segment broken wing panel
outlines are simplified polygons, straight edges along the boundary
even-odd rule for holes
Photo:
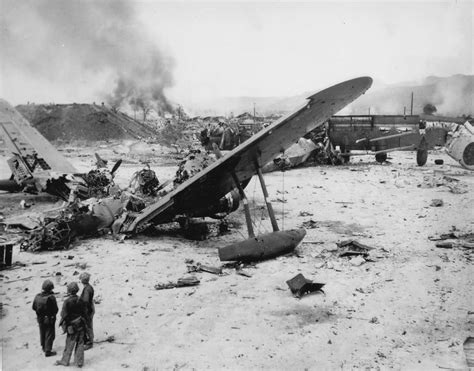
[[[296,111],[280,119],[261,131],[214,163],[185,182],[163,198],[146,208],[140,213],[129,216],[123,225],[122,232],[133,232],[138,225],[151,221],[157,223],[171,221],[174,215],[184,214],[188,211],[216,202],[235,187],[230,173],[235,172],[241,183],[252,177],[256,172],[256,161],[261,167],[287,149],[301,137],[323,123],[330,117],[364,93],[372,85],[372,79],[368,77],[362,77],[338,84],[313,95],[308,98],[308,102]]]
[[[23,157],[27,155],[32,151],[36,152],[38,159],[43,161],[50,167],[52,171],[60,173],[78,173],[72,164],[70,164],[62,154],[61,154],[34,128],[30,124],[17,110],[4,100],[0,99],[0,122],[3,123],[0,134],[5,142],[8,150]]]

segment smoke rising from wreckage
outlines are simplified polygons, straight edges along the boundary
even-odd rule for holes
[[[5,37],[0,38],[3,61],[31,74],[46,79],[54,85],[60,81],[69,81],[77,76],[100,78],[105,80],[100,95],[112,108],[128,107],[145,117],[151,108],[159,112],[174,111],[164,91],[173,86],[175,62],[173,57],[162,47],[141,27],[133,3],[126,1],[97,1],[90,7],[81,2],[39,0],[32,2],[20,2],[5,0],[2,9],[6,14],[2,19],[2,28],[6,30]],[[23,24],[17,19],[28,19],[28,25]],[[80,79],[76,85],[82,85]]]

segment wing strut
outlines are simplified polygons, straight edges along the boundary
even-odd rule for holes
[[[257,164],[256,168],[259,179],[267,208],[269,216],[271,221],[272,227],[274,232],[279,231],[279,228],[277,223],[272,205],[269,199],[269,197],[261,169]]]
[[[239,192],[239,193],[244,205],[245,216],[249,237],[250,238],[256,237],[255,236],[255,235],[252,224],[249,205],[248,204],[248,200],[243,189],[241,184],[237,176],[233,170],[231,174],[235,184]]]
[[[231,175],[236,186],[239,192],[239,194],[243,202],[244,206],[245,216],[249,237],[254,239],[255,235],[253,228],[248,201],[243,188],[235,172],[232,170]],[[215,154],[217,159],[221,158],[223,156],[218,146],[213,142],[213,150]]]

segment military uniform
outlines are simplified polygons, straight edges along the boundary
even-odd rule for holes
[[[54,287],[53,283],[47,279],[43,284],[43,291],[35,296],[33,303],[32,308],[36,313],[40,332],[40,341],[42,349],[46,356],[51,356],[57,354],[52,351],[53,344],[55,337],[55,328],[56,316],[58,309],[56,299],[52,291]]]
[[[86,345],[86,349],[89,349],[93,344],[94,335],[93,328],[93,319],[95,312],[95,307],[93,299],[94,295],[94,289],[89,283],[85,283],[83,290],[81,294],[80,299],[84,304],[85,314],[85,323]]]
[[[68,290],[69,296],[65,301],[62,308],[60,325],[67,334],[65,348],[63,354],[62,359],[55,364],[68,366],[73,352],[74,350],[74,361],[78,367],[82,367],[84,362],[84,341],[85,327],[84,322],[85,312],[83,303],[76,294],[79,289],[77,284],[74,283],[75,286],[68,285]]]

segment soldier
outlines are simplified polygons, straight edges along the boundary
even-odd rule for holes
[[[56,365],[70,366],[69,365],[70,360],[73,350],[75,351],[74,360],[78,367],[82,367],[84,362],[84,335],[85,331],[84,318],[85,316],[83,303],[77,295],[79,288],[76,282],[72,282],[67,285],[67,291],[69,296],[65,301],[62,308],[60,325],[67,334],[64,352],[61,360],[56,362]]]
[[[90,278],[90,274],[84,271],[79,277],[80,280],[84,287],[80,297],[80,300],[84,303],[85,315],[85,350],[92,348],[93,344],[94,335],[93,328],[93,317],[95,313],[95,307],[93,299],[94,295],[94,291],[93,287],[89,284]]]
[[[53,344],[55,337],[55,328],[56,316],[58,309],[56,299],[53,292],[54,286],[53,282],[49,280],[45,280],[42,285],[42,292],[36,295],[33,302],[32,309],[36,312],[40,333],[40,340],[43,352],[44,352],[46,357],[55,356],[56,352],[52,350]]]

